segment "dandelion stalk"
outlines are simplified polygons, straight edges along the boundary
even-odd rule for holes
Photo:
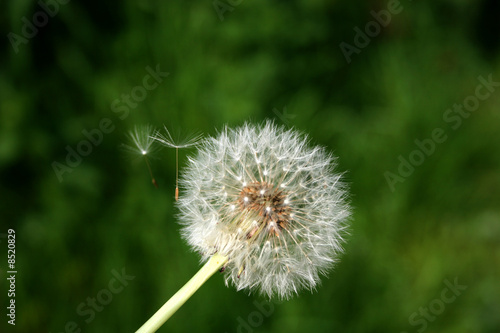
[[[200,270],[175,294],[140,328],[135,332],[137,333],[156,332],[186,301],[217,271],[227,262],[228,258],[219,254],[214,254]]]

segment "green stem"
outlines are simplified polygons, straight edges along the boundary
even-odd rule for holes
[[[204,284],[209,278],[227,262],[228,258],[216,253],[208,261],[186,284],[163,305],[143,326],[136,331],[136,333],[155,332],[198,290],[200,286]]]

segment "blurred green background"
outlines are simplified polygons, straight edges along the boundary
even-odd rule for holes
[[[308,132],[314,143],[326,146],[339,157],[339,171],[347,170],[346,179],[351,185],[353,212],[351,232],[342,260],[314,294],[306,291],[284,303],[267,303],[265,298],[226,288],[218,272],[159,330],[165,332],[498,332],[500,328],[500,87],[480,88],[482,78],[500,83],[500,6],[498,1],[382,1],[176,1],[38,2],[25,0],[1,2],[0,25],[3,37],[0,47],[0,222],[1,332],[133,332],[200,268],[199,258],[180,238],[174,202],[175,151],[165,149],[150,159],[160,189],[152,187],[145,163],[119,148],[127,142],[126,133],[137,125],[167,126],[183,135],[198,131],[211,136],[226,123],[233,126],[272,119],[278,124]],[[6,235],[8,228],[16,230],[16,326],[7,325]],[[85,132],[97,133],[102,125],[107,131],[96,145],[85,146]],[[68,149],[81,150],[88,155],[67,165]],[[372,11],[382,16],[392,10],[388,24],[376,24]],[[445,142],[429,144],[434,130],[441,128]],[[459,113],[448,110],[465,102],[476,111]],[[148,68],[163,72],[156,82],[148,77]],[[128,277],[120,287],[114,277],[124,272]],[[180,152],[181,169],[186,160],[188,150]],[[414,140],[427,143],[427,156]],[[368,27],[371,37],[355,36]],[[450,290],[455,282],[467,289]],[[399,166],[411,160],[420,166]],[[475,99],[476,89],[486,98]]]

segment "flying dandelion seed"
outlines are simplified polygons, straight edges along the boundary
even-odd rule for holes
[[[153,185],[158,189],[158,185],[153,175],[152,170],[148,158],[148,154],[150,154],[158,149],[155,145],[155,141],[152,136],[155,131],[153,127],[149,125],[141,127],[134,127],[134,130],[129,132],[128,135],[129,138],[133,144],[133,146],[127,145],[123,145],[125,149],[135,154],[138,154],[143,157],[146,163]]]
[[[178,201],[179,194],[178,179],[178,148],[186,148],[190,147],[195,146],[201,141],[202,135],[200,134],[194,134],[185,138],[182,140],[174,140],[168,129],[164,125],[165,134],[161,134],[160,132],[156,132],[153,138],[158,141],[162,144],[168,147],[176,149],[176,181],[175,196],[175,200]]]
[[[195,251],[201,252],[204,261],[216,252],[227,257],[229,261],[224,268],[226,283],[232,283],[238,289],[258,290],[270,297],[277,294],[280,298],[288,298],[303,288],[314,289],[320,280],[319,275],[326,272],[337,260],[342,248],[347,220],[350,214],[350,208],[346,201],[347,193],[340,174],[334,173],[335,159],[322,148],[309,146],[307,139],[295,131],[277,127],[268,121],[265,125],[256,127],[248,124],[233,130],[226,128],[215,138],[209,138],[203,142],[196,156],[189,159],[187,170],[181,180],[183,191],[178,203],[181,212],[182,234]]]

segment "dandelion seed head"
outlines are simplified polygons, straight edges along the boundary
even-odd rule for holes
[[[335,158],[321,147],[311,147],[306,137],[294,130],[287,130],[268,122],[260,126],[246,125],[233,129],[226,128],[215,137],[209,137],[201,142],[196,156],[190,158],[186,171],[181,180],[183,190],[178,202],[183,236],[195,251],[200,252],[204,261],[217,252],[229,258],[224,271],[226,284],[232,284],[239,290],[256,290],[270,297],[276,295],[281,298],[288,298],[303,289],[315,289],[320,280],[320,274],[325,274],[337,260],[342,250],[350,209],[347,199],[347,188],[341,180],[341,174],[335,172]]]

